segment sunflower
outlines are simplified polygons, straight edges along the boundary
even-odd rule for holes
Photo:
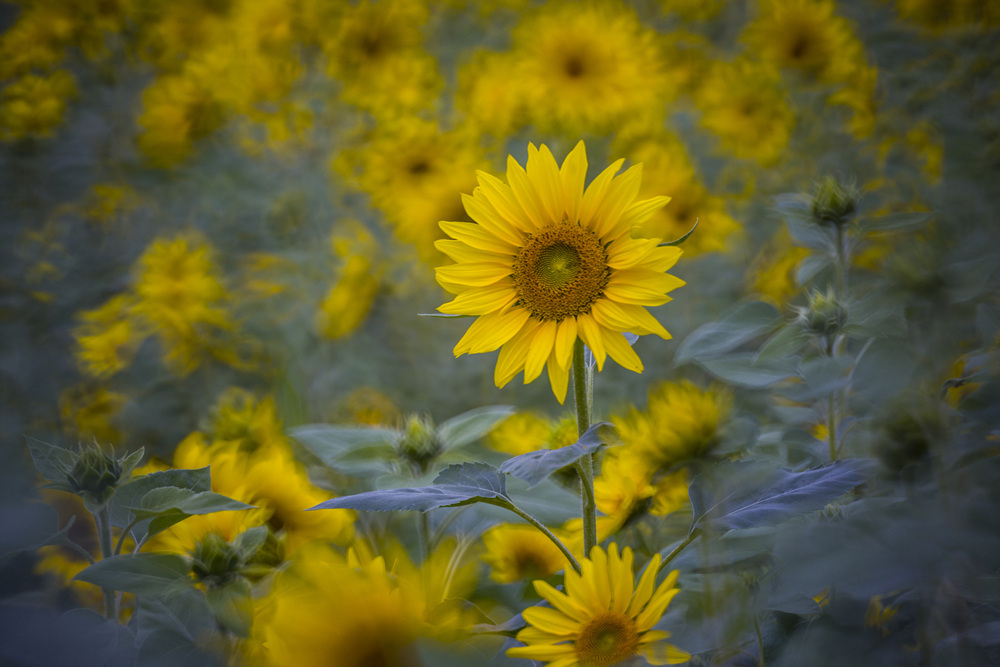
[[[591,550],[591,558],[581,560],[581,574],[568,569],[565,576],[565,594],[543,581],[534,581],[535,590],[551,604],[552,608],[537,606],[525,610],[523,615],[529,626],[519,632],[516,638],[527,646],[508,649],[508,656],[545,661],[552,667],[615,665],[638,654],[654,665],[683,663],[691,658],[688,653],[662,641],[670,636],[668,631],[652,630],[679,589],[675,585],[679,574],[675,569],[654,591],[655,579],[660,562],[660,554],[655,554],[636,585],[633,574],[633,553],[627,546],[619,556],[616,543],[612,543],[607,552],[596,546]]]
[[[479,316],[455,347],[455,354],[488,352],[501,347],[495,371],[496,386],[503,387],[523,369],[525,383],[535,380],[546,366],[553,391],[560,403],[564,402],[575,342],[579,338],[593,351],[599,371],[609,355],[624,367],[639,373],[644,367],[623,333],[656,334],[667,340],[671,335],[645,308],[669,302],[667,293],[685,282],[665,272],[675,264],[682,250],[661,244],[659,239],[632,238],[630,232],[670,201],[665,195],[635,202],[641,179],[641,164],[616,177],[623,160],[611,164],[584,190],[587,167],[585,148],[581,140],[559,168],[548,147],[529,144],[526,170],[509,156],[507,174],[509,185],[489,174],[479,172],[479,186],[471,196],[463,195],[464,207],[475,223],[441,222],[441,227],[453,240],[439,240],[435,246],[458,263],[436,269],[438,282],[457,297],[438,308],[443,313]]]

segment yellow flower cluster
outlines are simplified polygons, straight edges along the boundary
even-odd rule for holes
[[[338,339],[350,335],[365,321],[380,288],[381,269],[376,265],[377,245],[373,236],[360,224],[350,225],[347,233],[335,235],[331,241],[333,253],[341,262],[336,283],[328,291],[316,314],[316,326],[321,335],[331,339]]]

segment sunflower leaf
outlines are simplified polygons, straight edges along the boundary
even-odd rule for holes
[[[724,355],[759,336],[769,333],[781,325],[782,319],[773,305],[763,302],[757,301],[741,305],[717,321],[706,324],[694,330],[678,346],[675,357],[675,364],[680,365],[689,361],[711,359]]]
[[[479,502],[509,507],[512,503],[506,491],[505,479],[500,470],[488,464],[476,462],[452,465],[441,472],[429,486],[424,487],[377,490],[328,500],[308,509],[312,510],[329,509],[347,509],[381,511],[413,510],[425,512],[436,508],[466,505]]]
[[[160,595],[193,586],[194,581],[190,576],[190,562],[180,555],[159,553],[141,553],[108,557],[89,566],[76,575],[73,579],[94,584],[103,588],[140,594]]]
[[[517,456],[508,460],[501,465],[500,470],[528,482],[529,488],[538,484],[559,469],[575,464],[582,457],[595,453],[602,446],[614,443],[614,426],[607,422],[600,422],[591,426],[574,444],[556,449],[542,449]]]
[[[486,406],[473,409],[446,420],[438,428],[438,434],[446,449],[452,449],[461,447],[471,444],[489,432],[499,422],[515,411],[513,406],[499,405],[495,406]]]
[[[773,471],[749,464],[725,464],[718,466],[710,477],[702,475],[692,481],[689,491],[695,518],[693,523],[695,527],[710,525],[718,530],[773,525],[790,518],[819,510],[845,493],[870,479],[875,473],[875,463],[866,459],[846,459],[801,472],[795,472],[785,469]]]

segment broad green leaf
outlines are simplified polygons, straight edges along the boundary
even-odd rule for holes
[[[865,459],[849,459],[831,463],[815,469],[797,472],[782,469],[768,471],[757,466],[745,466],[737,463],[723,464],[710,472],[713,476],[722,473],[721,479],[708,480],[703,476],[696,477],[691,483],[690,494],[695,514],[694,526],[710,525],[718,529],[748,528],[775,524],[793,517],[820,510],[832,501],[871,478],[875,473],[875,463]],[[706,482],[717,487],[707,491]],[[725,472],[736,472],[732,477],[726,476]],[[727,490],[723,492],[718,491],[719,486]]]
[[[769,338],[752,359],[752,364],[759,364],[781,359],[785,359],[797,353],[810,341],[810,337],[800,325],[794,322],[785,325]]]
[[[220,627],[241,637],[249,637],[253,616],[253,602],[250,583],[241,577],[229,582],[222,586],[209,588],[205,596],[216,620]]]
[[[779,326],[782,321],[777,310],[770,304],[758,301],[743,304],[719,320],[699,327],[689,334],[678,347],[675,357],[675,364],[679,365],[690,361],[716,358],[728,353],[758,336],[766,334]]]
[[[184,557],[173,554],[148,554],[140,553],[108,557],[89,566],[76,575],[73,579],[94,584],[102,588],[139,594],[161,595],[194,585],[190,575],[190,564]]]
[[[35,466],[43,478],[51,482],[60,483],[65,483],[68,475],[76,463],[77,455],[72,451],[46,443],[31,437],[27,437],[29,450]]]
[[[499,405],[476,408],[451,418],[442,423],[438,428],[438,434],[446,449],[458,448],[471,444],[486,434],[499,422],[514,412],[515,407]]]
[[[699,365],[716,377],[728,383],[740,386],[757,389],[767,387],[777,382],[797,375],[793,366],[794,359],[776,360],[755,364],[753,353],[740,353],[720,358],[699,360]]]
[[[222,511],[253,509],[255,507],[227,497],[208,491],[197,492],[186,488],[167,486],[153,489],[144,495],[138,504],[128,507],[140,518],[150,517],[173,510],[189,515],[207,514]]]
[[[960,303],[971,299],[979,295],[984,290],[997,266],[1000,262],[1000,258],[994,252],[989,255],[976,259],[949,264],[944,269],[948,298],[951,303]]]
[[[805,258],[798,267],[796,274],[796,279],[797,283],[800,287],[806,284],[822,271],[832,266],[832,260],[828,254],[816,254]]]
[[[890,214],[873,218],[867,218],[859,220],[860,227],[866,232],[903,232],[914,231],[924,227],[932,218],[934,214],[927,212],[904,212]]]
[[[329,500],[309,509],[348,509],[382,511],[412,510],[425,512],[436,508],[465,505],[478,502],[483,502],[505,506],[511,504],[506,492],[504,475],[493,466],[483,463],[465,463],[450,466],[441,472],[430,486],[422,487],[379,490]]]
[[[530,487],[536,485],[561,468],[575,464],[580,458],[597,452],[601,446],[612,443],[614,439],[614,428],[609,422],[600,422],[593,425],[573,444],[562,448],[538,450],[514,457],[504,462],[500,468],[501,472],[515,476],[527,482]]]
[[[289,433],[323,464],[335,470],[351,474],[384,470],[382,459],[391,458],[396,455],[392,443],[399,438],[399,431],[394,429],[333,426],[326,424],[313,424],[292,428]],[[359,453],[364,454],[362,458],[354,457]]]
[[[130,478],[134,469],[142,460],[145,451],[143,447],[141,447],[137,450],[130,453],[121,460],[122,473],[121,474],[121,480],[126,480]]]
[[[812,216],[808,197],[796,194],[777,196],[777,208],[794,240],[801,246],[812,249],[828,251],[834,247],[834,241],[826,226],[821,226]]]
[[[207,492],[211,490],[210,473],[209,467],[198,469],[177,469],[155,472],[135,478],[118,488],[110,504],[110,512],[112,524],[117,527],[125,527],[136,518],[132,508],[140,505],[143,497],[154,489],[165,487],[178,487],[197,492]]]
[[[137,628],[137,638],[141,642],[151,633],[159,631],[168,631],[184,637],[189,643],[194,643],[198,637],[208,636],[215,631],[214,624],[214,617],[202,591],[192,587],[179,589],[164,595],[138,597],[136,612],[134,618]]]

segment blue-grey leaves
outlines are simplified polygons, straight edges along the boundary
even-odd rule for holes
[[[500,470],[526,481],[531,486],[536,485],[561,468],[575,464],[582,457],[597,452],[600,447],[612,442],[613,426],[607,422],[599,422],[588,429],[577,442],[566,447],[555,449],[542,449],[511,458],[502,464]]]

